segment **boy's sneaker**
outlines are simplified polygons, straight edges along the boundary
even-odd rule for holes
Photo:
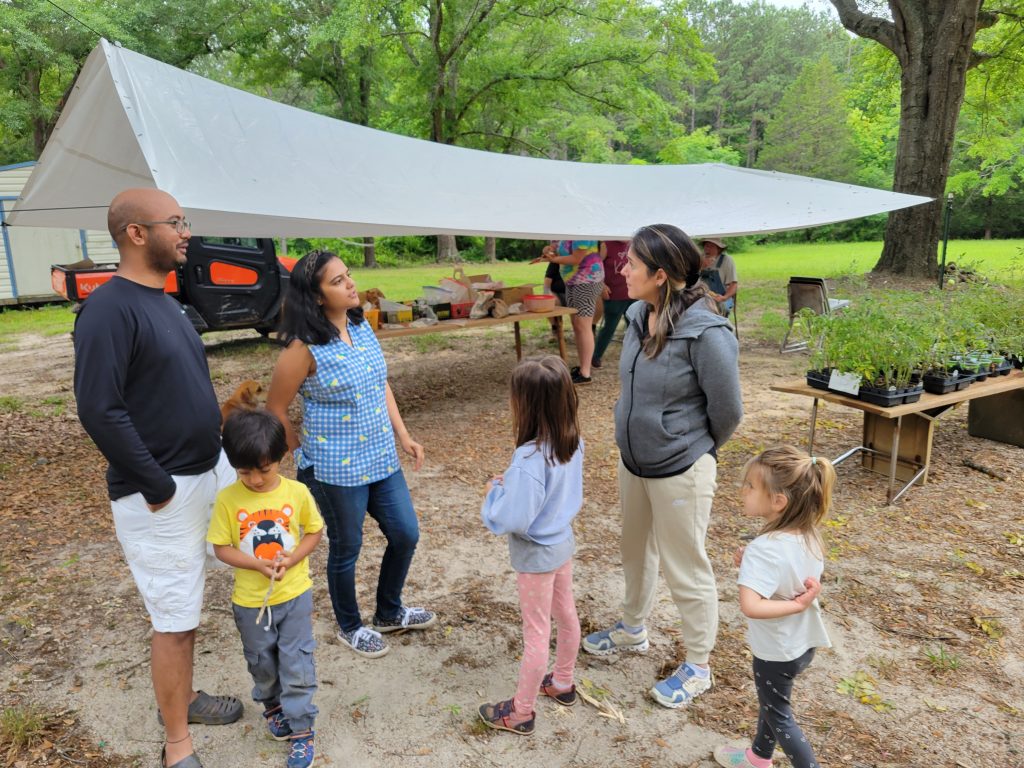
[[[613,627],[593,633],[585,637],[582,643],[582,647],[586,652],[596,655],[605,656],[620,652],[644,652],[648,650],[649,646],[646,629],[642,627],[639,632],[633,633],[626,630],[623,624],[620,620]]]
[[[725,768],[755,768],[748,758],[747,755],[748,748],[727,745],[716,748],[713,753],[714,758],[719,765]]]
[[[266,720],[267,726],[270,733],[275,740],[285,740],[292,735],[292,730],[288,721],[283,714],[282,708],[279,703],[278,705],[265,709],[263,716]]]
[[[368,658],[378,658],[388,653],[389,647],[382,637],[380,633],[364,626],[362,626],[352,632],[339,631],[337,635],[340,641],[352,649],[355,653]]]
[[[312,765],[314,758],[314,731],[307,732],[307,733],[290,737],[290,752],[286,762],[286,768],[308,768]]]
[[[564,706],[572,706],[576,704],[577,700],[576,687],[574,684],[567,690],[560,690],[554,686],[553,679],[553,673],[548,673],[542,680],[540,688],[540,692],[544,695],[554,700],[555,702]]]
[[[535,713],[531,713],[529,720],[514,724],[510,721],[513,710],[513,700],[509,699],[495,704],[484,704],[480,706],[478,711],[481,719],[487,726],[499,730],[504,730],[520,735],[533,735],[535,727]]]
[[[375,616],[373,620],[373,628],[379,633],[386,633],[425,629],[436,624],[436,615],[432,612],[420,607],[403,607],[399,615],[393,619],[385,620]]]
[[[691,665],[684,663],[670,676],[664,680],[660,681],[651,689],[650,694],[655,701],[663,706],[670,708],[679,708],[687,705],[695,698],[712,687],[713,679],[709,669],[707,677],[698,676]]]

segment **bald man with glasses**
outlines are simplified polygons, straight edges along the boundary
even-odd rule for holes
[[[205,577],[207,529],[216,492],[235,481],[235,474],[221,451],[219,407],[211,382],[203,345],[179,303],[162,289],[169,273],[185,262],[191,226],[173,196],[155,189],[127,189],[116,196],[108,208],[108,228],[121,256],[114,278],[94,291],[84,303],[75,322],[75,391],[80,422],[109,463],[107,483],[117,536],[152,622],[151,667],[154,692],[166,733],[160,763],[169,768],[202,768],[188,731],[188,723],[226,724],[240,719],[243,705],[237,698],[194,691],[192,680],[195,633],[199,623]]]

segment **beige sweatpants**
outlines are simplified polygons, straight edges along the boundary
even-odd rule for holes
[[[628,471],[620,461],[618,474],[622,517],[621,552],[625,581],[622,621],[628,625],[641,627],[653,608],[657,590],[657,577],[660,564],[681,619],[687,662],[705,665],[716,642],[718,622],[718,596],[713,569],[705,550],[705,542],[714,493],[717,487],[717,464],[713,457],[705,454],[683,475],[656,479],[639,478]]]

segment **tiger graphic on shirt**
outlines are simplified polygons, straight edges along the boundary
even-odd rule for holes
[[[263,509],[253,512],[242,509],[237,510],[236,517],[239,524],[239,550],[260,559],[273,560],[276,556],[293,550],[297,539],[290,528],[294,511],[290,505],[285,505],[280,510],[272,509]]]

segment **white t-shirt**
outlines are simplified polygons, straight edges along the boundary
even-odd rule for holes
[[[814,554],[801,535],[775,532],[759,536],[746,547],[739,570],[738,584],[750,588],[763,597],[771,599],[790,600],[806,591],[803,582],[808,576],[820,580],[823,569],[823,560]],[[816,599],[804,612],[773,619],[748,619],[748,641],[754,656],[765,661],[791,661],[798,658],[811,648],[832,647],[823,622],[819,605]]]

